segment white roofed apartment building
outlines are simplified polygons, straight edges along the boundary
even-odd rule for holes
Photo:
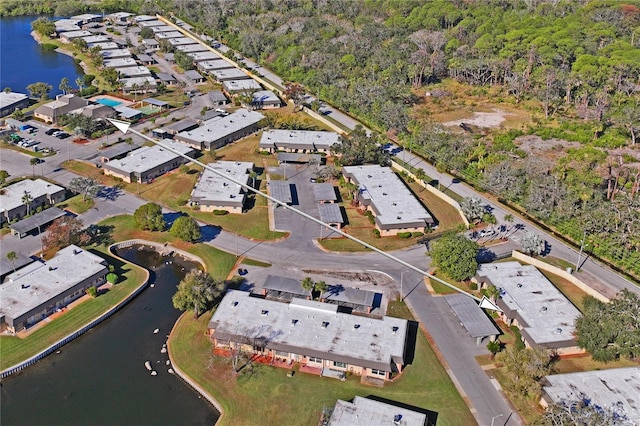
[[[99,286],[103,284],[108,270],[106,260],[74,245],[71,245],[57,252],[51,260],[34,262],[7,276],[0,287],[0,329],[15,333],[42,320],[85,294],[86,289],[92,286]]]
[[[521,265],[518,261],[486,264],[480,265],[473,280],[484,286],[492,284],[501,291],[496,303],[504,311],[499,313],[501,319],[508,325],[515,325],[520,329],[523,341],[527,347],[540,347],[554,350],[560,355],[584,353],[577,345],[574,334],[575,328],[575,321],[580,315],[579,311],[538,269],[531,265]]]
[[[183,142],[199,150],[204,150],[217,149],[228,144],[257,131],[261,120],[265,117],[256,111],[250,111],[240,108],[230,115],[216,117],[209,120],[205,121],[201,127],[191,130],[178,133],[175,137],[176,140]]]
[[[264,131],[259,142],[259,149],[272,153],[280,151],[296,153],[329,153],[333,144],[341,143],[339,134],[335,132],[321,131],[291,130],[275,129]]]
[[[115,159],[103,164],[102,166],[106,175],[110,175],[119,178],[128,183],[136,182],[147,183],[189,161],[184,158],[158,145],[147,147],[143,147],[135,150],[122,159]],[[190,147],[170,139],[162,139],[162,143],[177,151],[190,157],[195,155],[194,150]]]
[[[207,169],[202,172],[199,180],[193,190],[189,202],[191,206],[205,212],[226,211],[230,213],[239,214],[243,213],[244,204],[246,200],[247,191],[239,185],[224,178]],[[254,164],[250,162],[220,161],[213,163],[207,165],[244,184],[250,184],[250,172],[253,170]]]
[[[252,296],[249,292],[230,290],[226,294],[213,315],[208,326],[210,336],[214,343],[215,350],[222,354],[237,350],[257,355],[289,367],[294,363],[299,363],[301,371],[332,377],[343,377],[348,372],[368,378],[389,380],[404,369],[408,329],[408,322],[402,319],[385,316],[379,319],[339,312],[337,305],[296,298],[287,303]]]
[[[435,223],[433,217],[405,185],[403,181],[395,174],[391,168],[377,165],[364,165],[360,166],[343,166],[343,174],[346,180],[359,186],[355,198],[359,207],[372,212],[376,228],[382,237],[396,235],[400,232],[425,232],[427,227],[433,227]]]
[[[65,188],[59,186],[48,182],[42,179],[26,179],[4,187],[0,196],[0,224],[22,219],[27,213],[35,213],[39,207],[48,206],[64,201],[66,193]],[[31,200],[28,208],[24,201],[25,193],[28,193]]]

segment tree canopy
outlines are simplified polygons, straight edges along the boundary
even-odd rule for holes
[[[199,240],[201,236],[200,228],[196,220],[189,216],[185,215],[177,218],[173,223],[170,230],[170,234],[184,241],[189,242],[195,242]]]
[[[134,219],[138,227],[143,230],[158,231],[162,231],[166,228],[166,224],[162,214],[162,208],[158,205],[154,203],[148,203],[139,207],[134,213]]]
[[[576,320],[576,333],[578,346],[588,351],[595,361],[608,362],[624,357],[634,359],[640,357],[640,302],[640,298],[635,294],[625,289],[620,293],[608,304],[591,297],[585,299],[583,315]]]
[[[68,186],[68,188],[72,191],[82,195],[83,201],[86,201],[87,198],[91,199],[96,196],[100,189],[100,185],[95,179],[91,178],[78,177],[71,180]]]
[[[449,232],[431,244],[431,249],[429,253],[433,260],[434,265],[438,267],[440,271],[455,280],[459,281],[467,279],[475,275],[478,264],[476,258],[478,250],[478,245],[464,236],[453,232]]]
[[[213,301],[223,293],[225,283],[214,280],[208,273],[198,270],[193,270],[187,274],[177,287],[177,291],[172,298],[173,306],[182,311],[193,310],[194,314],[195,319],[203,312],[210,308]]]

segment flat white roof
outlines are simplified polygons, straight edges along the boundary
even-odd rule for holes
[[[101,54],[105,59],[116,58],[122,58],[131,57],[132,55],[130,50],[126,48],[122,49],[103,50],[102,49]]]
[[[129,66],[138,66],[137,61],[130,57],[127,58],[107,59],[104,60],[103,64],[105,68],[121,68]]]
[[[280,103],[281,101],[279,97],[271,90],[260,90],[252,94],[254,104],[255,103],[272,102],[276,102]]]
[[[407,320],[385,316],[381,320],[338,312],[338,305],[293,298],[290,304],[251,296],[249,292],[230,290],[224,297],[209,322],[209,327],[215,329],[214,337],[244,336],[254,339],[265,339],[267,346],[279,350],[287,350],[294,353],[317,356],[324,359],[344,360],[350,363],[390,371],[392,361],[403,365],[407,325]]]
[[[68,39],[85,37],[87,36],[91,36],[92,34],[91,32],[84,30],[80,30],[78,31],[70,31],[64,32],[59,34],[60,37],[64,37]]]
[[[120,11],[122,12],[115,12],[108,15],[106,16],[109,18],[114,19],[118,19],[127,18],[133,15],[133,14],[128,12],[124,12]]]
[[[224,69],[211,70],[210,74],[220,81],[229,80],[236,80],[249,79],[251,78],[248,74],[241,70],[237,68],[228,68]]]
[[[162,26],[166,25],[165,22],[164,22],[153,17],[152,19],[145,19],[142,21],[138,20],[138,18],[134,18],[141,28],[147,27]]]
[[[344,166],[343,172],[349,175],[359,187],[359,196],[361,200],[368,201],[376,213],[375,219],[382,229],[399,228],[412,224],[422,224],[433,223],[433,218],[394,172],[391,168],[377,165],[364,165],[362,166]]]
[[[152,21],[158,19],[154,16],[146,15],[138,15],[133,18],[133,19],[135,22]]]
[[[216,53],[215,52],[207,51],[199,51],[195,52],[187,53],[187,56],[191,57],[194,61],[194,62],[198,62],[206,60],[211,60],[222,59],[222,57]]]
[[[0,197],[0,211],[11,210],[24,204],[22,201],[25,191],[29,192],[32,198],[35,199],[44,195],[48,195],[56,193],[60,191],[64,191],[64,188],[41,179],[30,180],[32,179],[26,179],[4,187]]]
[[[152,146],[145,146],[135,150],[122,159],[110,161],[104,165],[127,174],[134,173],[141,174],[147,171],[179,158],[180,156],[157,145]],[[193,150],[191,147],[176,141],[169,139],[164,139],[160,142],[183,154],[190,154]]]
[[[210,60],[202,61],[197,63],[198,68],[205,72],[210,72],[214,70],[228,69],[233,68],[233,65],[221,59],[214,60]]]
[[[155,36],[158,40],[169,39],[175,38],[179,38],[183,37],[183,34],[178,31],[170,31],[168,32],[164,32],[156,33]]]
[[[168,39],[169,43],[173,46],[175,46],[196,44],[198,43],[194,40],[188,37],[180,37],[176,38],[172,38]]]
[[[105,266],[106,262],[103,258],[81,249],[74,245],[70,245],[57,253],[51,260],[44,262],[37,261],[28,265],[12,274],[8,275],[4,282],[0,287],[0,313],[12,318],[16,318],[47,302],[82,281],[94,275],[107,270]]]
[[[208,51],[208,48],[202,44],[196,43],[197,44],[181,45],[176,47],[176,49],[185,53],[201,52]]]
[[[569,402],[579,402],[590,399],[590,405],[597,406],[607,409],[616,406],[622,406],[624,413],[633,424],[640,425],[640,367],[630,367],[626,368],[619,368],[553,375],[546,376],[545,379],[549,384],[543,387],[544,391],[554,403]]]
[[[152,30],[155,35],[155,33],[164,32],[170,32],[175,31],[174,28],[174,27],[167,25],[162,25],[158,26],[155,26],[151,27]]]
[[[91,47],[97,46],[98,47],[103,51],[110,50],[115,50],[120,49],[119,45],[117,43],[113,42],[104,42],[100,43],[92,43]]]
[[[132,88],[134,84],[138,85],[140,90],[143,90],[145,83],[148,83],[150,87],[156,87],[157,84],[154,78],[149,76],[144,76],[142,77],[121,78],[119,81],[123,82],[125,88]]]
[[[90,36],[82,37],[82,38],[87,44],[90,47],[98,43],[103,43],[112,41],[110,38],[103,35],[88,35]]]
[[[103,15],[91,14],[82,14],[80,15],[73,16],[69,19],[74,20],[76,20],[83,21],[95,19],[103,17],[101,16]]]
[[[217,203],[221,204],[233,202],[242,202],[244,189],[239,185],[228,180],[216,174],[210,170],[205,169],[191,194],[191,201]],[[250,162],[220,161],[207,164],[212,168],[221,172],[245,184],[249,181],[249,173],[253,168],[254,164]]]
[[[240,80],[229,80],[222,83],[226,90],[230,92],[245,90],[258,90],[262,89],[259,83],[252,79],[244,79]]]
[[[132,67],[128,67],[116,68],[119,73],[126,78],[127,77],[138,77],[151,76],[151,71],[147,67],[143,66],[134,66]]]
[[[5,107],[22,101],[28,99],[28,95],[21,93],[13,92],[5,93],[3,90],[0,94],[0,106],[4,108]]]
[[[480,265],[476,274],[477,277],[486,277],[493,285],[502,290],[500,298],[507,308],[519,314],[523,328],[535,343],[542,345],[546,345],[556,342],[568,341],[573,339],[575,320],[581,315],[578,310],[538,269],[531,265],[521,265],[518,261],[500,263],[484,264]]]
[[[260,148],[265,148],[287,149],[291,148],[306,149],[323,149],[328,150],[334,143],[340,143],[340,136],[337,132],[319,131],[291,130],[276,129],[263,132],[259,144]]]
[[[203,123],[199,128],[184,132],[180,132],[176,137],[199,143],[211,143],[252,125],[257,123],[264,118],[264,115],[254,111],[249,111],[242,108],[229,115],[225,116],[216,117]]]
[[[425,426],[427,421],[426,415],[412,410],[362,397],[356,395],[352,403],[338,399],[334,408],[327,426],[393,426],[394,424],[404,426]]]

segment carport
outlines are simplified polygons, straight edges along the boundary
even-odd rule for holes
[[[56,207],[52,207],[41,212],[15,223],[10,225],[10,228],[12,235],[17,235],[21,238],[27,235],[31,231],[37,228],[40,229],[44,226],[47,225],[58,218],[66,215],[66,212]]]
[[[281,152],[277,154],[277,159],[279,163],[310,163],[321,164],[322,156],[318,154],[295,153]]]
[[[452,310],[461,322],[461,324],[468,332],[471,336],[476,338],[476,344],[480,344],[485,337],[490,337],[492,341],[500,334],[499,330],[474,300],[467,296],[462,294],[445,295],[445,299],[450,306]]]
[[[269,185],[270,195],[274,198],[283,203],[291,205],[293,201],[290,182],[287,180],[270,180]]]
[[[340,229],[344,225],[344,221],[341,209],[339,205],[335,203],[321,203],[317,205],[319,214],[319,218],[322,222],[326,223],[335,228]]]
[[[321,295],[320,300],[327,303],[337,304],[339,306],[348,308],[354,311],[370,313],[374,306],[375,297],[376,293],[371,291],[363,290],[357,288],[347,287],[338,284],[336,285],[331,285],[327,291]]]
[[[304,298],[307,299],[311,297],[311,292],[302,288],[301,282],[295,279],[279,276],[268,275],[264,284],[262,287],[262,293],[266,298],[275,299],[282,301],[289,301],[294,297]]]

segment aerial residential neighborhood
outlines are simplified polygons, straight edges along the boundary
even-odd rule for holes
[[[44,424],[59,418],[66,424],[419,425],[639,425],[640,227],[638,35],[640,4],[612,2],[528,1],[333,2],[175,1],[162,2],[45,2],[0,4],[2,70],[0,100],[0,368],[2,416],[6,424]]]

